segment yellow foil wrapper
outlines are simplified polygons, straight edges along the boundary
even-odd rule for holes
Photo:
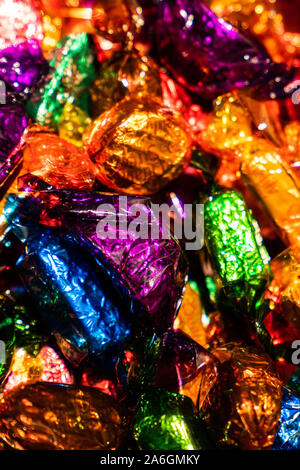
[[[241,173],[245,180],[259,197],[262,203],[274,222],[283,241],[289,245],[299,244],[300,240],[300,192],[296,180],[286,164],[282,159],[279,151],[270,143],[262,139],[257,138],[248,144],[243,146],[242,153]]]
[[[104,185],[119,192],[144,195],[156,193],[169,182],[179,176],[184,168],[189,162],[191,151],[191,138],[187,132],[185,122],[179,114],[163,106],[158,102],[146,99],[125,99],[94,121],[85,138],[86,149],[89,156],[94,163],[97,171],[96,176]]]
[[[94,82],[91,90],[92,108],[93,117],[97,117],[103,112],[108,110],[128,95],[134,93],[135,97],[152,96],[155,98],[161,98],[162,94],[159,72],[157,67],[153,60],[145,55],[139,54],[136,50],[125,52],[118,52],[114,54],[112,58],[105,62],[102,66],[99,75]]]
[[[285,158],[297,180],[298,185],[300,186],[300,121],[295,121],[290,123],[285,126],[284,131],[286,139],[286,145],[281,155]]]
[[[90,118],[87,113],[76,106],[72,104],[67,103],[64,108],[63,112],[59,120],[58,125],[59,136],[63,139],[71,143],[80,149],[82,146],[82,138],[87,129],[92,122]]]
[[[20,176],[30,173],[39,177],[49,184],[59,188],[67,188],[90,189],[94,183],[94,179],[92,171],[92,165],[87,155],[78,149],[73,144],[62,139],[50,131],[46,127],[38,126],[32,126],[25,137],[25,144],[23,150],[23,165]]]
[[[25,384],[3,395],[0,400],[0,440],[13,449],[26,450],[115,450],[123,443],[127,436],[128,430],[125,415],[121,407],[109,396],[91,388],[78,388],[70,386],[46,383]]]
[[[202,323],[202,315],[204,314],[204,310],[198,290],[189,282],[186,287],[182,303],[177,316],[174,322],[173,327],[175,329],[179,329],[188,335],[196,342],[202,346],[207,347],[206,334],[204,327]]]
[[[282,385],[278,377],[274,366],[267,354],[261,354],[237,344],[231,344],[221,348],[213,350],[213,354],[220,360],[219,376],[216,386],[213,387],[204,404],[201,411],[209,427],[221,444],[236,445],[245,450],[268,449],[272,446],[277,432],[280,416]]]

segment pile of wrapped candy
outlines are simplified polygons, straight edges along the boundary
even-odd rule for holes
[[[291,2],[265,0],[0,0],[0,186],[1,192],[0,241],[0,450],[109,450],[300,449],[300,34],[291,25]],[[167,207],[168,221],[153,212],[155,206]],[[194,246],[190,235],[202,226],[202,236]],[[131,210],[138,205],[139,215]]]

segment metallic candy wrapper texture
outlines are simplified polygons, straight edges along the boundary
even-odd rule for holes
[[[276,147],[263,139],[256,139],[244,146],[242,153],[241,166],[241,172],[244,179],[254,191],[273,220],[283,241],[289,245],[294,244],[298,244],[300,239],[299,231],[300,221],[300,194],[299,187],[295,178],[288,166],[282,159]]]
[[[22,348],[16,349],[13,355],[8,373],[2,386],[3,388],[3,394],[15,388],[20,384],[42,382],[50,382],[64,384],[74,384],[74,379],[63,360],[53,348],[45,345],[41,349],[35,357],[27,353],[25,349]]]
[[[82,98],[83,93],[87,91],[95,76],[94,57],[90,48],[90,36],[84,33],[68,35],[62,39],[53,52],[53,58],[49,61],[50,71],[46,78],[46,85],[33,95],[27,104],[27,111],[30,117],[36,121],[39,125],[45,125],[55,129],[64,109],[66,103],[74,104],[80,107],[87,105],[79,100]],[[84,101],[87,98],[83,97]]]
[[[133,425],[134,435],[138,443],[140,449],[145,450],[200,450],[208,447],[207,437],[201,421],[197,422],[193,410],[193,405],[190,399],[177,394],[168,392],[162,389],[150,389],[142,395],[138,403]]]
[[[294,73],[287,72],[283,64],[274,64],[265,50],[244,37],[231,25],[222,19],[218,18],[202,1],[196,2],[192,0],[163,0],[158,3],[158,19],[156,27],[156,40],[160,59],[178,81],[190,90],[205,98],[214,98],[235,88],[262,86],[255,94],[276,98],[284,96],[284,88],[292,79]]]
[[[236,301],[241,301],[250,314],[254,302],[260,297],[268,282],[270,274],[268,264],[270,258],[263,244],[258,225],[247,208],[241,195],[235,191],[228,191],[217,187],[208,198],[205,205],[205,227],[206,245],[210,254],[213,265],[222,283],[222,290],[227,297]]]
[[[94,178],[92,170],[92,165],[87,155],[71,143],[57,136],[45,127],[37,126],[32,126],[28,131],[25,137],[25,144],[22,149],[23,153],[23,166],[19,176],[29,173],[37,176],[47,183],[58,188],[68,188],[91,189],[94,182]]]
[[[5,344],[5,362],[0,364],[0,379],[3,379],[10,366],[14,352],[19,348],[23,348],[26,352],[34,357],[37,355],[42,345],[45,341],[45,338],[41,332],[37,320],[31,316],[25,307],[17,303],[8,291],[6,294],[0,294],[0,338]]]
[[[32,88],[38,85],[44,74],[48,73],[48,66],[47,62],[43,57],[39,42],[35,39],[29,39],[31,40],[14,45],[8,47],[0,50],[0,79],[5,83],[6,99],[6,103],[17,102],[27,98]]]
[[[92,102],[91,111],[94,118],[113,107],[118,102],[130,94],[134,94],[135,97],[151,96],[158,99],[162,97],[162,92],[158,67],[150,57],[141,54],[134,50],[126,52],[117,52],[108,60],[103,64],[91,88],[91,96]]]
[[[285,126],[284,131],[286,138],[286,146],[283,153],[283,157],[287,162],[292,171],[296,178],[298,186],[300,186],[300,121],[293,121]]]
[[[107,269],[112,277],[117,275],[125,286],[144,308],[147,318],[157,328],[162,331],[171,326],[181,302],[182,294],[186,281],[188,268],[186,259],[177,241],[172,238],[164,238],[164,228],[151,208],[149,199],[143,199],[128,196],[127,202],[120,204],[119,196],[99,193],[60,190],[40,192],[29,194],[27,198],[18,198],[20,214],[25,218],[51,226],[59,227],[65,231],[72,232],[82,245],[87,247],[98,261],[107,263]],[[148,238],[137,238],[135,230],[139,223],[136,219],[137,204],[143,218],[141,225],[141,230]],[[107,221],[113,222],[111,218],[116,216],[116,224],[105,225],[111,231],[108,237],[98,225],[104,215]],[[155,229],[156,235],[151,231]]]
[[[75,145],[76,147],[81,148],[82,146],[82,138],[92,121],[87,112],[74,105],[70,103],[67,103],[64,108],[60,118],[58,122],[58,126],[59,136],[63,139]]]
[[[128,433],[126,415],[121,407],[109,396],[93,389],[83,387],[79,388],[71,386],[46,383],[21,385],[16,389],[5,394],[0,400],[0,440],[8,445],[11,449],[28,450],[115,450],[125,441]]]
[[[191,153],[191,139],[188,133],[185,122],[179,114],[150,99],[137,99],[133,98],[124,100],[102,115],[92,124],[85,141],[87,152],[94,163],[97,171],[96,176],[101,183],[118,192],[130,194],[152,194],[157,192],[170,181],[176,178],[188,164]]]
[[[199,291],[194,283],[188,282],[184,293],[183,300],[173,326],[174,330],[178,329],[190,336],[193,340],[199,344],[204,347],[206,346],[206,335],[204,327],[202,321],[202,314],[204,314],[204,309],[201,300]]]
[[[24,110],[22,106],[18,105],[4,105],[0,107],[0,162],[1,166],[9,163],[9,156],[14,149],[20,141],[23,135],[27,125],[27,118]]]
[[[53,234],[49,230],[41,231],[37,226],[33,231],[33,236],[26,240],[27,254],[18,261],[18,269],[28,290],[46,322],[50,325],[52,333],[62,338],[79,353],[82,360],[88,355],[91,356],[105,368],[110,366],[129,335],[131,331],[131,321],[121,294],[113,284],[104,270],[96,269],[88,260],[84,252],[74,244]],[[63,352],[71,360],[69,350],[64,347]]]
[[[236,445],[240,448],[247,450],[262,449],[267,449],[272,446],[277,432],[280,415],[281,395],[282,387],[274,366],[267,354],[253,351],[240,345],[233,344],[211,351],[219,360],[221,364],[219,368],[219,378],[202,406],[201,413],[220,445],[225,444],[232,446]]]
[[[273,448],[273,450],[300,450],[300,437],[299,433],[300,421],[300,395],[284,389],[284,391],[281,408],[280,424]]]

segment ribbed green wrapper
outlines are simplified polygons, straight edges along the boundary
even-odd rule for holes
[[[150,389],[142,395],[138,403],[134,423],[134,435],[140,448],[144,450],[199,450],[210,447],[209,445],[205,430],[202,423],[193,413],[193,405],[190,399],[181,395],[157,388],[158,389]]]
[[[50,72],[46,80],[45,86],[35,93],[29,101],[27,105],[27,112],[32,119],[39,124],[55,128],[60,118],[66,103],[74,104],[87,112],[88,100],[87,91],[95,76],[94,56],[90,46],[90,38],[88,34],[84,33],[72,34],[63,38],[58,44],[53,53],[53,58],[49,61],[50,68]]]
[[[226,298],[236,301],[241,301],[250,311],[263,292],[270,279],[269,256],[267,251],[263,244],[258,225],[247,208],[241,195],[236,191],[217,188],[206,201],[204,214],[205,220],[205,239],[207,248],[211,258],[213,267],[221,283],[221,288]]]

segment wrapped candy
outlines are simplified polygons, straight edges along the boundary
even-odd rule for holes
[[[96,270],[83,251],[69,240],[63,239],[47,230],[42,231],[36,227],[33,235],[26,240],[27,252],[23,259],[18,260],[18,269],[26,286],[45,320],[50,326],[52,331],[58,338],[59,345],[63,345],[62,350],[69,360],[73,360],[73,349],[77,354],[77,358],[74,362],[80,362],[88,355],[95,359],[104,368],[108,368],[131,332],[130,306],[122,296],[122,292],[111,282],[103,268]]]
[[[38,41],[34,39],[29,40],[0,50],[0,79],[4,82],[6,89],[6,103],[15,102],[21,100],[25,100],[28,96],[32,88],[36,87],[40,82],[44,74],[46,74],[48,70],[48,66],[46,61],[43,57],[41,49]]]
[[[3,384],[3,393],[8,392],[22,383],[51,382],[63,384],[74,384],[74,379],[63,360],[62,360],[54,349],[48,346],[43,346],[37,355],[34,357],[26,352],[23,348],[16,349],[13,355],[9,371],[7,376]]]
[[[0,380],[4,377],[8,370],[14,353],[18,348],[22,348],[24,351],[33,356],[37,355],[42,345],[45,341],[45,338],[40,329],[37,321],[27,310],[23,305],[18,303],[10,293],[8,290],[7,293],[0,295],[0,338],[5,344],[5,353],[6,359],[5,363],[0,362]]]
[[[7,444],[11,449],[24,450],[111,450],[119,448],[126,439],[128,429],[127,420],[127,413],[109,396],[91,388],[79,388],[71,386],[47,383],[38,383],[22,385],[0,397],[0,440]]]
[[[82,146],[82,139],[87,129],[92,122],[87,112],[70,103],[67,103],[64,108],[60,118],[58,122],[58,126],[59,136],[63,139],[75,145],[76,147],[81,148]]]
[[[150,389],[142,395],[137,405],[133,426],[135,438],[141,450],[200,450],[210,447],[203,424],[199,421],[193,413],[193,406],[190,399],[177,394],[168,392],[163,389]]]
[[[87,155],[79,150],[76,146],[53,133],[45,127],[36,126],[32,126],[28,131],[25,137],[25,144],[22,149],[23,155],[23,165],[20,176],[29,173],[37,176],[41,178],[47,183],[56,187],[87,189],[92,188],[94,181],[92,166]]]
[[[300,398],[299,394],[294,394],[286,389],[284,389],[281,410],[280,423],[277,435],[274,443],[273,450],[300,450],[299,424]]]
[[[87,108],[86,98],[84,94],[88,89],[93,80],[95,75],[94,58],[90,48],[90,37],[85,33],[79,34],[72,34],[63,38],[53,52],[53,57],[49,62],[50,68],[50,72],[46,78],[46,85],[33,95],[27,104],[27,111],[30,117],[36,121],[39,125],[45,125],[55,129],[63,111],[66,103],[73,103],[83,109]]]
[[[106,262],[106,268],[112,277],[119,277],[122,283],[132,294],[143,308],[144,313],[141,312],[146,322],[150,322],[161,331],[172,325],[181,302],[182,292],[187,278],[187,263],[179,244],[170,236],[166,235],[166,230],[151,207],[150,200],[131,197],[121,200],[119,196],[99,193],[62,190],[60,191],[47,191],[29,194],[25,199],[19,198],[18,203],[20,214],[28,221],[35,221],[51,226],[59,227],[65,231],[71,231],[80,243],[86,247],[100,263]],[[142,233],[149,236],[138,237],[135,230],[140,225]],[[137,210],[141,212],[142,219],[136,220]],[[104,216],[104,222],[99,225]]]
[[[255,139],[243,147],[241,163],[241,174],[245,181],[259,197],[262,203],[274,222],[283,241],[289,245],[299,243],[300,192],[296,180],[274,145],[263,139]]]
[[[102,113],[110,109],[118,102],[130,94],[134,94],[135,97],[140,97],[147,96],[159,99],[162,94],[159,72],[157,66],[151,58],[141,54],[134,50],[126,52],[117,52],[108,60],[103,64],[98,75],[93,84],[91,89],[92,109],[92,115],[95,119]]]
[[[125,99],[103,114],[93,123],[87,135],[85,143],[87,152],[94,164],[97,171],[96,176],[99,181],[111,189],[129,194],[152,194],[158,191],[170,181],[180,175],[184,167],[188,165],[191,152],[191,140],[183,120],[180,115],[150,99],[133,99]]]
[[[277,376],[275,368],[267,354],[257,352],[236,344],[232,344],[213,350],[213,354],[218,358],[221,364],[218,371],[219,379],[211,390],[200,411],[209,428],[220,444],[235,445],[247,450],[270,448],[273,444],[277,430],[280,415],[281,393],[281,382]]]
[[[250,316],[254,314],[253,309],[256,302],[268,283],[270,273],[268,268],[269,256],[262,242],[258,225],[245,205],[244,200],[238,192],[226,190],[217,187],[206,200],[204,220],[205,221],[206,245],[211,257],[212,262],[221,284],[221,289],[226,298],[230,299],[239,305],[239,311],[246,311]]]
[[[235,88],[250,87],[256,87],[261,95],[276,98],[284,96],[284,85],[288,84],[293,75],[285,70],[285,65],[273,63],[265,50],[251,42],[243,36],[231,25],[222,19],[218,18],[202,1],[196,2],[189,0],[178,0],[174,1],[164,0],[158,3],[158,18],[156,28],[156,40],[160,59],[176,79],[180,83],[192,91],[207,99],[214,98]]]

